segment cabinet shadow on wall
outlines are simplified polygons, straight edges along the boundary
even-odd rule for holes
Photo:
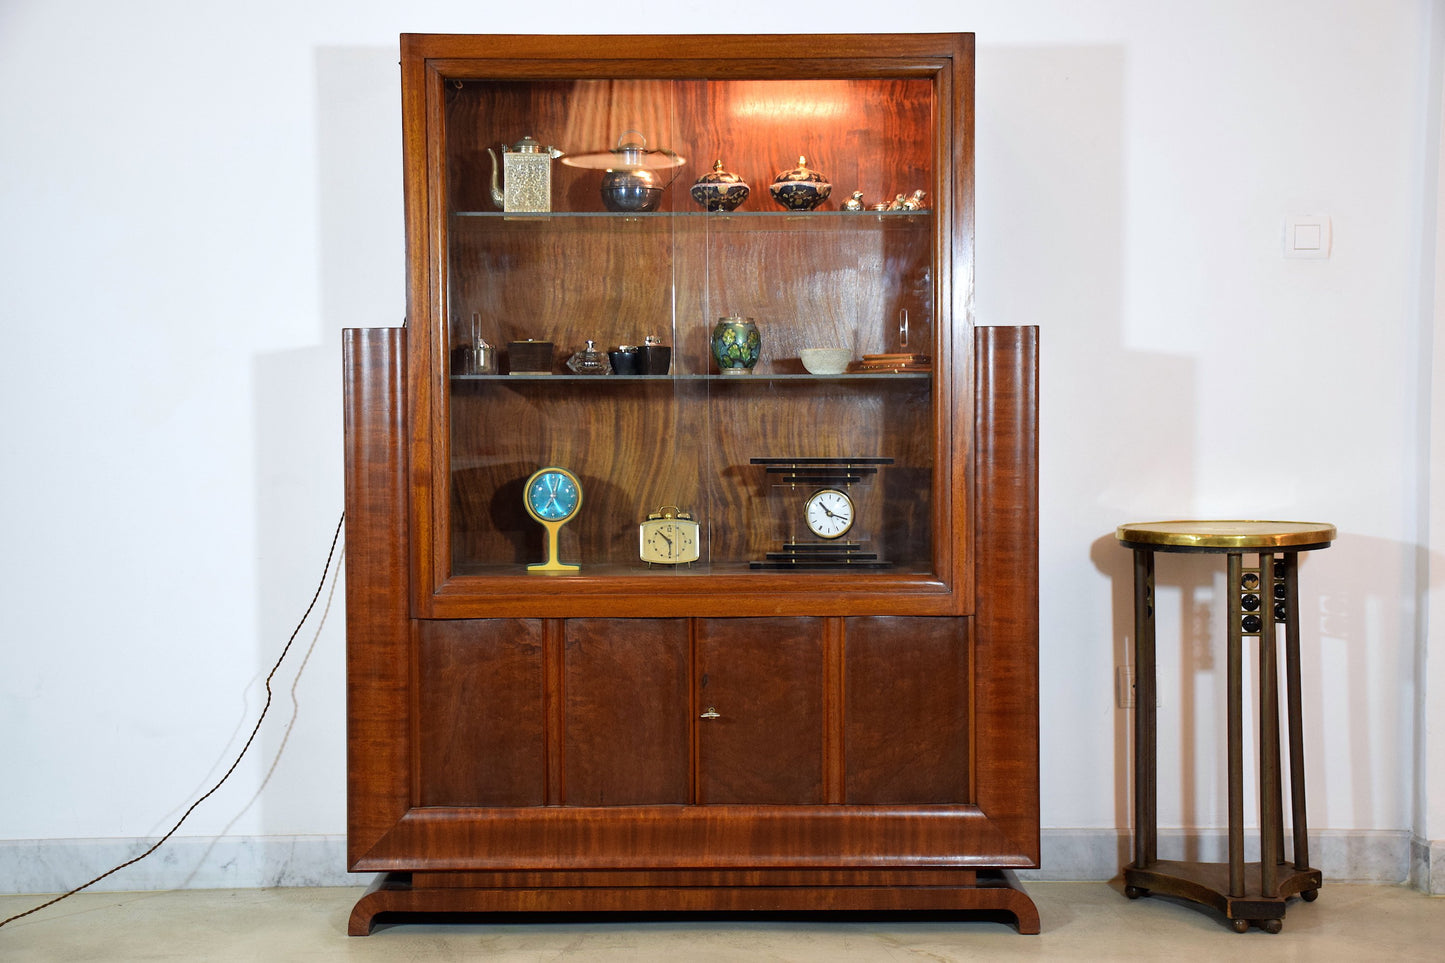
[[[341,330],[348,326],[402,325],[404,318],[400,121],[396,48],[380,47],[319,47],[312,52],[311,108],[314,119],[314,156],[276,165],[276,177],[314,178],[287,189],[314,198],[314,209],[293,211],[295,233],[314,238],[296,249],[311,254],[312,262],[278,264],[276,285],[297,295],[276,309],[284,313],[285,344],[250,356],[221,358],[226,364],[249,363],[252,418],[249,457],[254,495],[256,666],[235,736],[215,764],[225,770],[259,711],[261,679],[275,662],[317,586],[343,503],[341,424]],[[276,694],[260,735],[246,762],[256,769],[255,781],[214,801],[225,807],[212,818],[226,821],[218,839],[228,835],[254,807],[260,810],[252,834],[268,880],[347,880],[335,864],[316,865],[297,850],[292,834],[337,833],[345,819],[345,741],[336,720],[344,717],[344,591],[340,590],[344,530],[321,593],[271,685]]]
[[[1127,829],[1130,819],[1129,720],[1121,710],[1113,714],[1111,774],[1102,732],[1078,732],[1075,720],[1097,717],[1100,693],[1081,691],[1080,674],[1098,680],[1100,666],[1124,664],[1130,638],[1116,616],[1111,649],[1090,638],[1088,652],[1077,651],[1077,612],[1097,612],[1097,599],[1070,603],[1077,593],[1098,591],[1078,565],[1079,546],[1096,538],[1099,511],[1160,493],[1191,503],[1198,375],[1194,357],[1131,349],[1130,343],[1151,344],[1151,331],[1129,331],[1125,297],[1131,283],[1126,221],[1139,202],[1131,196],[1129,143],[1128,48],[1118,44],[1034,46],[997,45],[983,35],[979,41],[978,142],[979,323],[1037,322],[1041,327],[1041,591],[1040,677],[1042,788],[1046,818],[1055,826],[1080,826],[1077,815],[1106,805],[1102,781],[1112,777],[1113,825]],[[1127,840],[1120,836],[1114,855],[1092,842],[1087,853],[1049,850],[1061,839],[1045,836],[1043,866],[1086,872],[1091,879],[1127,862]],[[1092,545],[1091,560],[1114,584],[1116,611],[1132,618],[1130,555],[1113,544],[1112,535]]]

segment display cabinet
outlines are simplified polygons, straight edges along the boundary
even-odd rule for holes
[[[352,870],[383,873],[352,914],[352,933],[366,933],[384,913],[538,910],[967,910],[1009,913],[1023,931],[1037,931],[1037,913],[1008,871],[1038,865],[1036,331],[973,326],[973,46],[971,34],[865,36],[402,36],[407,327],[347,331],[345,345],[348,535],[349,859]]]

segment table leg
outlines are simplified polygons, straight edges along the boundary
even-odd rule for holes
[[[1305,871],[1309,866],[1307,831],[1303,737],[1298,598],[1297,553],[1287,553],[1283,556],[1285,597],[1285,658],[1293,836],[1293,864],[1296,870]]]
[[[1272,611],[1273,556],[1261,554],[1259,560],[1263,590],[1266,598],[1259,641],[1259,682],[1260,688],[1259,719],[1261,895],[1274,896],[1277,890],[1281,793],[1279,783],[1279,723],[1277,657],[1275,637],[1275,622]]]
[[[1272,719],[1275,728],[1274,747],[1273,782],[1275,789],[1273,797],[1275,851],[1272,858],[1276,864],[1283,864],[1285,859],[1285,848],[1283,802],[1283,781],[1281,751],[1282,738],[1279,702],[1280,649],[1281,641],[1278,625],[1285,620],[1279,618],[1275,607],[1277,603],[1276,586],[1282,584],[1283,562],[1272,554],[1266,559],[1261,557],[1261,567],[1269,566],[1266,584],[1268,588],[1263,613],[1275,628],[1272,652],[1275,668],[1275,680],[1271,687],[1271,699],[1273,703]]]
[[[1154,552],[1137,548],[1134,552],[1135,652],[1135,681],[1134,704],[1135,737],[1134,756],[1135,790],[1134,804],[1135,828],[1135,866],[1141,869],[1149,868],[1157,859],[1157,745],[1154,586]]]
[[[1227,577],[1230,583],[1226,593],[1228,602],[1227,659],[1227,752],[1229,897],[1244,897],[1243,760],[1242,626],[1241,585],[1243,570],[1241,554],[1230,552],[1227,559]]]

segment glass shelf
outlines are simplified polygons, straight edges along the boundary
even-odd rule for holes
[[[643,221],[682,218],[688,220],[703,220],[717,224],[754,221],[783,221],[798,222],[825,220],[848,220],[862,222],[872,219],[888,221],[922,222],[932,216],[931,208],[911,211],[853,211],[833,210],[800,212],[795,210],[712,212],[699,210],[679,211],[630,212],[586,211],[517,212],[464,210],[451,212],[458,217],[497,219],[512,221],[542,221],[565,218]]]
[[[745,235],[763,233],[806,233],[849,234],[853,232],[914,234],[929,231],[933,223],[933,211],[813,211],[809,212],[773,211],[711,212],[696,210],[620,213],[601,211],[508,212],[489,210],[461,210],[452,212],[456,229],[529,232],[551,228],[585,235],[599,232],[628,234],[632,232],[665,234],[677,232],[688,234]]]
[[[662,384],[675,381],[688,382],[717,382],[735,384],[787,381],[836,382],[928,380],[932,372],[861,372],[835,375],[785,374],[725,375],[716,374],[642,375],[565,375],[561,374],[475,375],[450,375],[452,382],[502,382],[512,384],[536,382],[638,382]]]
[[[551,573],[526,572],[526,562],[498,563],[469,562],[458,565],[455,574],[462,577],[494,579],[505,578],[520,579],[529,587],[554,581],[593,582],[599,579],[629,578],[655,580],[681,579],[706,580],[724,576],[752,580],[776,578],[779,572],[803,570],[802,566],[771,569],[758,568],[750,562],[701,561],[689,564],[673,565],[661,564],[651,565],[635,560],[622,563],[597,562],[579,554],[575,560],[582,566],[579,571]],[[886,567],[871,570],[887,576],[913,578],[930,574],[928,564],[899,565],[891,562]],[[807,569],[815,576],[848,576],[845,565]]]

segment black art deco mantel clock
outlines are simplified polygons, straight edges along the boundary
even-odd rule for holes
[[[886,568],[891,565],[871,543],[868,526],[861,521],[858,501],[860,488],[877,477],[881,468],[894,463],[892,457],[804,457],[754,457],[749,462],[764,469],[773,494],[771,501],[781,529],[788,533],[776,550],[767,552],[764,559],[750,562],[752,569],[824,569],[837,567]]]
[[[1037,331],[974,325],[974,41],[970,34],[772,35],[401,37],[407,320],[405,327],[347,331],[344,344],[347,514],[348,869],[379,876],[351,914],[350,932],[424,913],[896,910],[1003,913],[1037,933],[1038,912],[1011,872],[1039,865],[1037,670]],[[710,210],[687,191],[723,159],[740,180],[760,186],[803,156],[833,185],[811,210],[787,210],[758,188],[729,209]],[[607,171],[562,163],[635,141],[670,165],[629,211],[604,192]],[[713,327],[736,310],[767,332],[750,375],[724,375],[711,356]],[[506,145],[549,175],[536,203],[494,204],[489,154]],[[587,343],[635,364],[584,375],[567,366],[567,350]],[[842,371],[811,371],[801,352],[831,345],[859,359]],[[498,364],[449,364],[484,345],[506,346]],[[921,188],[927,208],[871,208]],[[649,348],[666,354],[658,368],[639,360]]]

